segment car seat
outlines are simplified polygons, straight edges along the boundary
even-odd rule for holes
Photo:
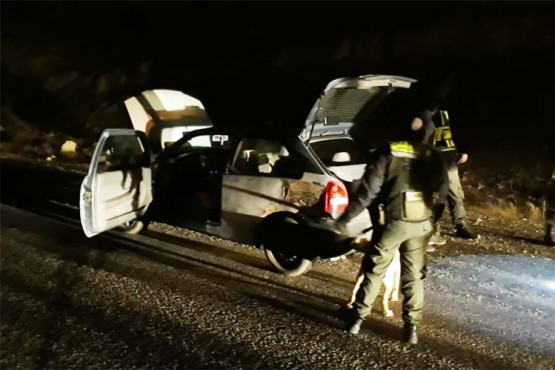
[[[253,150],[246,150],[241,153],[241,157],[237,159],[237,161],[234,167],[240,174],[245,175],[250,175],[250,176],[259,174],[258,154]]]
[[[295,164],[290,156],[279,156],[279,158],[274,164],[272,171],[272,175],[278,177],[288,178],[292,177],[295,172]]]
[[[272,171],[272,165],[270,164],[270,160],[268,155],[266,154],[260,154],[258,157],[258,171],[259,173],[270,174]]]

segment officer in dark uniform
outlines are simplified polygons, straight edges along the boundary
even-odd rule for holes
[[[447,167],[449,189],[447,197],[447,201],[457,236],[467,239],[474,239],[478,236],[468,227],[466,211],[464,205],[464,192],[461,183],[458,170],[458,165],[466,162],[468,158],[468,154],[458,151],[452,136],[448,112],[444,110],[439,110],[437,105],[432,108],[423,111],[418,118],[413,121],[413,130],[416,121],[417,129],[419,123],[423,125],[424,133],[423,142],[430,144],[440,151]],[[439,225],[436,225],[436,230],[429,243],[441,245],[446,243],[446,240],[440,236],[439,229]],[[440,219],[444,208],[442,206],[439,210],[438,219]]]
[[[358,290],[347,320],[348,329],[351,334],[358,334],[364,317],[371,313],[372,306],[380,290],[382,279],[396,251],[400,248],[401,256],[401,290],[404,296],[403,304],[404,336],[409,343],[417,343],[416,327],[421,320],[424,301],[424,286],[423,281],[426,275],[426,246],[434,228],[434,205],[443,202],[447,191],[447,183],[445,166],[440,154],[430,145],[421,142],[424,130],[412,131],[410,141],[393,142],[374,151],[359,185],[347,209],[337,220],[338,229],[345,233],[347,223],[365,209],[377,204],[383,205],[386,224],[376,230],[371,243],[363,259],[361,269],[364,273],[364,278]]]

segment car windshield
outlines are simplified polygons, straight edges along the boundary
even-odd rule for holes
[[[356,146],[354,140],[344,137],[346,138],[327,138],[324,140],[315,141],[310,143],[310,146],[326,166],[336,166],[361,164],[365,163],[362,153]]]

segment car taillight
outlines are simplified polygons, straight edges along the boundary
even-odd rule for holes
[[[334,216],[343,211],[347,208],[349,201],[348,194],[346,189],[344,185],[340,183],[333,181],[329,181],[325,189],[324,206],[324,211]]]

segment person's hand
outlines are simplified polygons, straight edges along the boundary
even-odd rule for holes
[[[462,153],[461,152],[460,157],[457,162],[457,164],[463,164],[467,162],[468,158],[468,154],[464,153]]]

